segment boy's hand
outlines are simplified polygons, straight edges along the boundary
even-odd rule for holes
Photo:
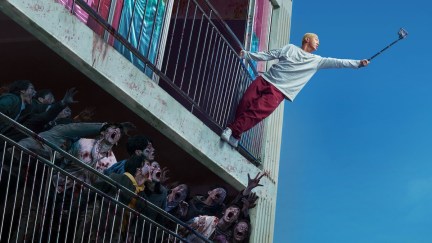
[[[245,54],[245,50],[241,50],[239,54],[240,58],[245,58],[246,52]]]
[[[359,67],[366,67],[370,62],[366,59],[362,60],[361,59]]]

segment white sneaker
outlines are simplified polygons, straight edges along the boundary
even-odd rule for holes
[[[231,135],[232,135],[232,130],[230,128],[226,128],[223,132],[220,137],[221,137],[222,141],[223,139],[224,141],[229,143]]]
[[[238,146],[239,140],[234,138],[234,137],[231,136],[228,142],[232,147],[237,148]]]

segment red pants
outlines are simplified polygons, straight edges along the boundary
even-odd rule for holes
[[[245,92],[237,108],[234,122],[227,126],[232,130],[232,136],[239,140],[242,133],[250,129],[267,117],[275,110],[284,99],[285,97],[282,92],[277,89],[270,83],[260,76],[259,76],[250,85]]]

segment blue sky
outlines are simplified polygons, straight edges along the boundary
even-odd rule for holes
[[[316,54],[326,57],[357,59],[366,59],[398,38],[397,32],[401,26],[409,32],[408,36],[374,59],[368,67],[361,69],[332,69],[319,71],[304,88],[293,103],[285,101],[285,108],[274,243],[432,243],[432,80],[431,76],[432,2],[423,0],[404,1],[376,0],[354,1],[331,0],[327,1],[294,1],[291,26],[291,43],[299,45],[304,32],[316,32],[320,39],[320,46]]]

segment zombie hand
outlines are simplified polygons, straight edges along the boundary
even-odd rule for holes
[[[83,110],[76,116],[73,119],[76,121],[82,122],[83,121],[88,121],[92,120],[93,115],[94,117],[94,112],[95,108],[93,107],[88,107]]]
[[[247,198],[245,197],[242,198],[243,208],[242,206],[242,211],[245,216],[247,216],[249,211],[249,209],[254,208],[256,206],[256,202],[259,197],[255,194],[257,193],[250,193]]]
[[[79,101],[76,101],[73,99],[75,94],[78,92],[75,88],[71,88],[67,90],[62,100],[61,101],[63,105],[67,106],[74,103],[76,103]]]
[[[228,240],[226,238],[228,237],[224,236],[226,235],[220,234],[216,236],[214,240],[215,243],[228,243]]]
[[[265,175],[267,175],[267,172],[265,172],[262,174],[258,173],[255,178],[251,179],[249,173],[248,174],[248,185],[244,191],[243,190],[243,195],[249,195],[253,188],[260,186],[264,186],[261,184],[259,184],[261,178]]]
[[[149,164],[147,163],[146,162],[142,168],[141,167],[141,172],[143,176],[144,176],[148,179],[150,179],[151,175],[151,168]]]
[[[243,205],[243,209],[250,209],[255,207],[256,205],[256,201],[257,201],[259,197],[257,196],[255,192],[253,192],[247,196],[242,198]]]
[[[120,125],[122,129],[122,133],[128,136],[129,136],[128,132],[131,130],[136,129],[136,127],[133,123],[129,122],[122,122],[124,123],[120,123]]]
[[[166,167],[164,167],[161,171],[160,183],[163,185],[165,185],[165,184],[170,178],[169,176],[168,178],[169,169]]]
[[[189,233],[190,232],[189,229],[185,228],[187,227],[180,226],[178,229],[178,234],[183,237],[186,237]]]
[[[149,175],[149,171],[148,168],[144,166],[144,167],[136,169],[140,172],[136,178],[137,184],[140,186],[144,185],[144,183],[150,179],[148,179]]]
[[[245,50],[241,50],[239,54],[240,59],[241,58],[245,58],[245,53],[246,55]]]
[[[137,167],[137,172],[139,172],[136,176],[136,180],[138,185],[141,186],[147,181],[151,181],[150,174],[150,167],[147,165],[142,166],[144,167],[138,168]]]
[[[194,222],[189,225],[191,228],[198,232],[202,234],[203,233],[205,228],[206,218],[203,216],[198,216],[198,218],[193,220]]]
[[[182,217],[186,216],[186,215],[188,211],[189,204],[187,202],[183,201],[181,201],[178,206],[178,214]]]

